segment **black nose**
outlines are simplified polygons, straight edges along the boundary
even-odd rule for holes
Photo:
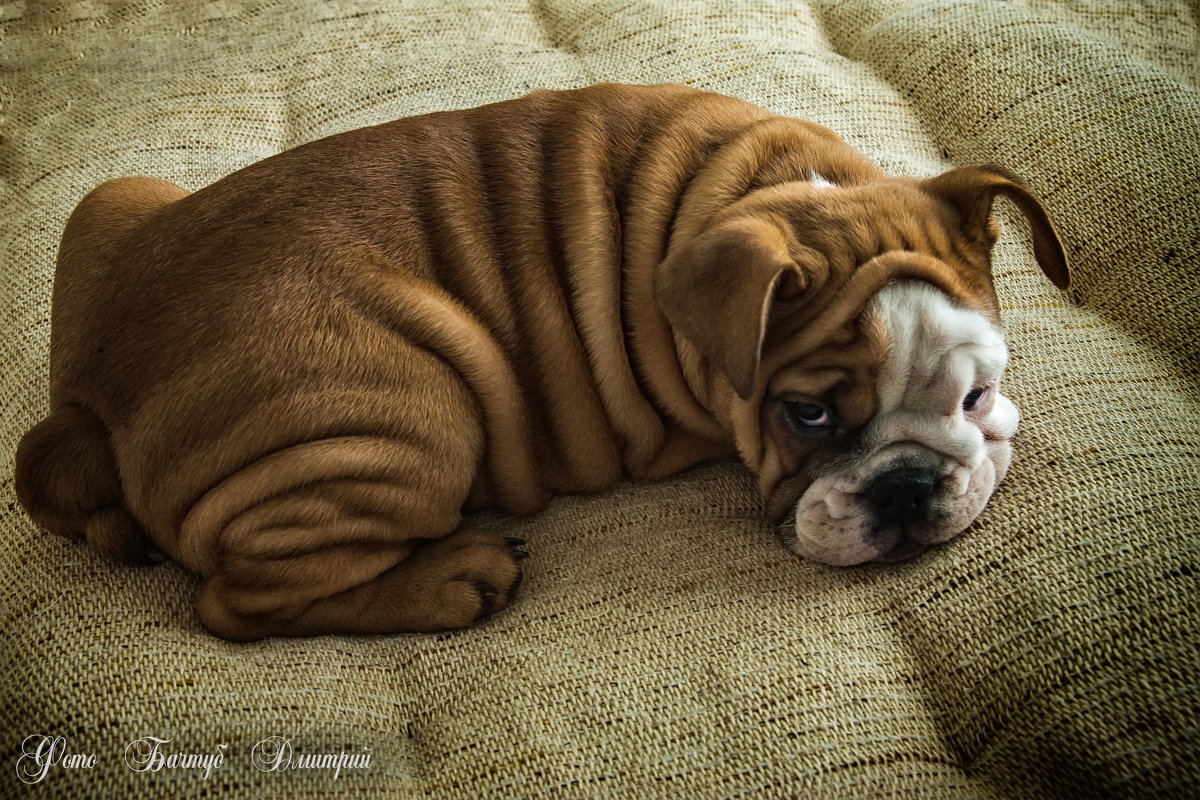
[[[867,487],[866,496],[872,507],[877,520],[884,524],[904,524],[922,519],[928,511],[929,503],[934,491],[935,480],[933,475],[926,470],[910,467],[901,467],[879,475]]]

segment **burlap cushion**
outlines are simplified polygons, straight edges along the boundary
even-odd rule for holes
[[[1196,3],[882,2],[632,4],[613,2],[284,2],[260,6],[186,1],[7,5],[0,11],[3,372],[0,477],[2,795],[17,788],[25,737],[60,734],[72,752],[96,755],[92,768],[53,767],[35,789],[44,797],[317,796],[368,789],[404,796],[489,797],[1186,796],[1200,792],[1196,626],[1199,514],[1196,314],[1200,313],[1200,107]],[[1013,354],[1008,389],[1025,414],[1011,475],[981,519],[957,541],[911,564],[839,570],[797,561],[772,540],[747,475],[737,466],[703,469],[660,485],[628,487],[598,498],[563,498],[537,517],[494,524],[530,541],[526,583],[515,607],[476,630],[444,636],[338,637],[232,645],[204,633],[190,608],[196,581],[174,565],[122,569],[35,527],[15,503],[11,467],[18,437],[45,412],[50,293],[57,237],[74,203],[101,179],[140,172],[195,187],[294,144],[375,121],[599,81],[692,83],[829,125],[895,173],[926,176],[958,163],[994,161],[1024,174],[1047,202],[1074,259],[1076,289],[1059,295],[1034,268],[1019,218],[1005,206],[995,269]],[[272,737],[287,739],[294,755],[346,753],[357,764],[263,772]],[[176,759],[156,771],[136,772],[143,737],[167,739],[160,754],[223,754],[209,775]]]

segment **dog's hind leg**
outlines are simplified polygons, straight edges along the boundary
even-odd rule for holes
[[[184,559],[198,565],[207,578],[196,607],[203,624],[218,635],[237,640],[336,633],[381,633],[462,628],[505,606],[518,583],[521,552],[514,541],[491,532],[457,528],[473,471],[469,452],[435,454],[416,443],[377,437],[344,437],[295,445],[251,464],[209,491],[192,509],[182,527],[180,542]]]
[[[306,636],[332,633],[351,634],[374,634],[410,631],[433,631],[467,627],[506,606],[520,581],[519,560],[525,552],[514,548],[514,543],[486,530],[461,529],[444,538],[413,541],[405,548],[382,548],[364,544],[345,544],[279,558],[236,556],[226,559],[221,569],[204,584],[197,602],[199,617],[208,629],[229,640],[249,640],[272,636]]]

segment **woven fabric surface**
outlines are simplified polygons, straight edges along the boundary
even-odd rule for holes
[[[1200,331],[1200,10],[1195,2],[860,2],[719,3],[519,2],[266,2],[250,4],[174,1],[0,5],[0,159],[0,388],[0,794],[54,797],[272,796],[587,797],[1188,797],[1200,794],[1200,533]],[[1013,358],[1005,386],[1024,414],[1011,473],[981,518],[963,536],[909,564],[841,570],[796,560],[772,539],[748,474],[737,466],[707,467],[659,484],[627,486],[603,496],[562,498],[533,518],[487,517],[489,525],[530,541],[525,581],[516,605],[477,629],[443,636],[330,637],[230,645],[205,633],[191,609],[197,580],[176,566],[120,567],[36,528],[15,503],[12,459],[19,437],[45,413],[50,299],[57,239],[74,204],[97,182],[124,174],[151,174],[196,189],[250,162],[329,133],[425,112],[603,81],[679,82],[723,92],[829,126],[896,175],[930,175],[954,165],[990,160],[1020,172],[1044,199],[1072,256],[1076,286],[1065,297],[1036,271],[1020,217],[1004,203],[994,269]],[[44,735],[96,760],[56,764],[30,788],[18,780],[29,738]],[[271,770],[271,747],[287,742],[296,769]],[[357,758],[338,770],[297,757],[325,753]],[[209,772],[186,756],[222,756]]]

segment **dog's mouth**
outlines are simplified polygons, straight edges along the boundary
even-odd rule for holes
[[[900,563],[918,558],[937,545],[922,541],[911,531],[903,527],[890,530],[877,530],[872,533],[872,538],[876,543],[887,540],[893,540],[894,544],[873,556],[858,562],[860,564],[874,563],[893,564]],[[798,526],[797,506],[774,528],[775,536],[782,546],[801,556],[812,558],[813,556],[806,552],[801,544]],[[856,566],[852,563],[845,566]]]
[[[882,563],[897,563],[913,559],[925,553],[930,546],[910,536],[906,532],[901,531],[896,545],[876,557],[871,561]]]
[[[828,474],[811,484],[788,511],[776,529],[776,536],[785,547],[804,558],[835,566],[852,566],[867,563],[896,563],[911,560],[964,532],[983,509],[995,486],[995,468],[988,458],[968,472],[967,466],[937,462],[917,467],[911,458],[876,470],[870,479]]]
[[[803,519],[794,508],[775,529],[776,539],[786,548],[801,557],[834,566],[853,566],[870,563],[894,564],[915,559],[958,533],[948,535],[927,522],[885,525],[876,524],[864,513],[841,519],[826,518],[815,521],[810,513]]]

